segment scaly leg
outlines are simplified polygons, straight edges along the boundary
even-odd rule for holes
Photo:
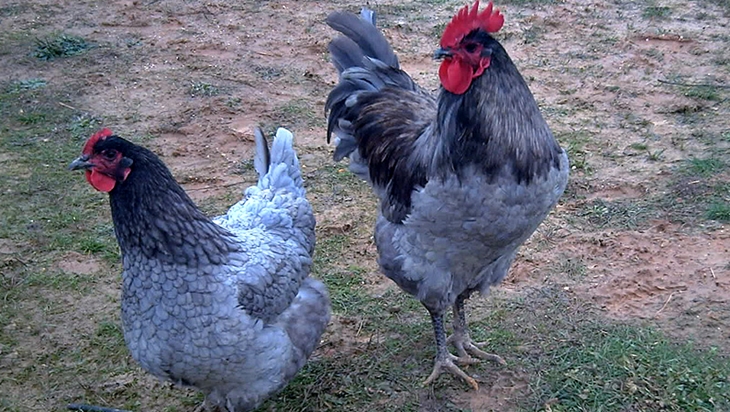
[[[448,338],[447,342],[455,346],[460,359],[467,361],[473,356],[481,359],[490,360],[502,365],[506,365],[506,363],[500,356],[482,351],[478,346],[483,346],[483,344],[473,342],[470,336],[465,314],[464,303],[470,294],[463,294],[458,296],[453,307],[454,333]]]
[[[475,390],[478,390],[478,385],[475,380],[460,369],[453,361],[469,364],[479,362],[474,359],[468,360],[458,358],[447,351],[446,339],[443,324],[443,313],[431,313],[431,317],[434,331],[437,349],[437,353],[433,370],[427,379],[423,383],[424,386],[431,384],[442,372],[447,371],[456,376],[462,379]]]

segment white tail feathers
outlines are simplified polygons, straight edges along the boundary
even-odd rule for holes
[[[303,182],[299,166],[299,162],[293,146],[293,135],[289,130],[282,128],[278,129],[272,144],[271,150],[269,151],[266,139],[261,130],[257,127],[254,131],[256,147],[256,154],[254,158],[254,166],[259,175],[259,181],[258,186],[262,189],[274,189],[287,187],[291,189],[298,189],[303,192]]]

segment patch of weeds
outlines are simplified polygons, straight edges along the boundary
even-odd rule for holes
[[[669,216],[673,220],[681,222],[693,222],[702,217],[711,220],[722,222],[726,221],[728,202],[730,198],[730,184],[726,180],[725,173],[720,173],[726,166],[721,162],[706,161],[709,159],[701,159],[694,162],[689,160],[677,170],[676,174],[668,186],[667,192],[662,195],[658,201],[662,208]]]
[[[681,173],[703,177],[708,177],[718,173],[725,169],[726,165],[722,160],[714,157],[707,158],[699,159],[697,158],[689,159],[684,167],[679,172]]]
[[[647,150],[647,160],[652,161],[661,161],[663,158],[663,154],[665,150],[666,149],[660,149],[662,150],[657,150],[653,151]]]
[[[255,173],[255,167],[253,159],[246,159],[239,162],[236,167],[233,171],[234,174],[241,175],[247,175],[251,173]]]
[[[215,96],[221,93],[221,91],[218,87],[208,83],[204,82],[194,82],[189,85],[188,92],[192,97],[210,97]]]
[[[576,279],[584,277],[587,273],[587,268],[582,258],[572,257],[562,254],[550,265],[549,270],[554,273],[566,275],[572,279]]]
[[[415,412],[419,410],[419,402],[418,393],[410,388],[418,384],[413,369],[418,366],[417,360],[407,351],[407,346],[413,343],[406,340],[396,340],[390,339],[384,342],[375,341],[361,345],[357,352],[310,360],[287,387],[280,394],[263,405],[258,411],[278,410],[296,412],[319,411],[329,410],[356,411],[373,410],[373,405],[377,403],[376,411],[386,412]]]
[[[127,348],[125,343],[121,326],[118,322],[109,321],[107,320],[99,323],[91,339],[90,344],[98,353],[98,355],[107,360],[119,362],[122,358],[126,358],[128,354]]]
[[[591,140],[590,136],[587,131],[575,131],[561,135],[560,139],[565,145],[571,165],[571,169],[581,171],[585,173],[591,173],[592,169],[588,163],[588,156],[589,152],[585,149],[587,145]]]
[[[647,206],[638,202],[625,200],[617,201],[610,201],[598,198],[585,205],[579,213],[581,217],[587,218],[589,223],[599,228],[612,227],[619,227],[628,229],[632,229],[637,227],[648,218],[649,210]]]
[[[698,85],[696,86],[684,87],[684,95],[691,98],[712,101],[719,101],[721,98],[717,88],[712,86]]]
[[[359,288],[363,282],[362,269],[351,265],[343,268],[342,263],[348,259],[344,254],[346,248],[349,244],[349,237],[338,234],[319,238],[316,245],[314,261],[312,272],[328,286],[333,308],[336,313],[351,315],[358,315],[359,307],[367,298]]]
[[[280,77],[284,74],[284,70],[278,67],[270,66],[263,66],[255,65],[252,69],[257,76],[264,80],[269,81]]]
[[[543,33],[544,33],[544,29],[537,26],[533,25],[523,31],[523,36],[525,44],[533,44],[539,42]]]
[[[40,39],[36,39],[35,51],[33,53],[34,57],[44,60],[52,60],[56,58],[74,56],[82,53],[91,47],[83,38],[71,35],[60,34],[58,35],[53,35]]]
[[[88,113],[83,113],[73,117],[67,128],[71,135],[74,139],[86,139],[98,129],[102,123],[100,119]]]
[[[706,12],[700,12],[695,15],[695,19],[699,21],[710,21],[715,20],[718,18],[714,15]]]
[[[445,29],[448,22],[444,22],[434,25],[430,32],[431,37],[435,38],[436,39],[440,39],[443,34]]]
[[[544,399],[557,399],[556,403],[550,406],[553,411],[618,410],[711,411],[730,409],[730,365],[726,359],[722,359],[716,350],[702,351],[696,349],[691,345],[676,345],[656,331],[626,325],[586,324],[579,326],[577,335],[545,357],[546,364],[541,365],[539,372]]]
[[[642,17],[648,19],[667,19],[672,13],[671,7],[654,5],[650,5],[645,7],[642,13]]]
[[[228,99],[227,99],[225,105],[226,103],[226,106],[232,109],[236,109],[240,107],[242,102],[242,99],[237,97],[232,97]]]
[[[629,146],[633,149],[639,151],[643,151],[648,150],[648,145],[644,143],[633,143]]]
[[[46,270],[42,268],[36,272],[31,274],[26,280],[28,287],[48,288],[63,291],[69,291],[82,292],[88,289],[89,285],[95,283],[96,276],[72,273],[65,273],[54,271]]]
[[[8,93],[21,93],[26,91],[39,89],[43,88],[47,86],[47,81],[43,79],[37,78],[23,80],[12,82],[7,89]]]
[[[664,54],[661,50],[654,48],[650,48],[652,49],[645,50],[644,53],[646,55],[653,58],[661,63],[664,59]]]
[[[21,124],[27,126],[39,124],[46,122],[46,114],[42,112],[37,112],[22,112],[17,115],[17,121]]]
[[[730,222],[730,202],[724,201],[718,201],[711,204],[706,214],[707,219],[714,220],[725,223]]]
[[[275,108],[271,118],[276,123],[285,128],[296,129],[302,127],[323,127],[325,124],[324,118],[315,113],[314,106],[309,102],[303,99],[293,99]]]
[[[633,143],[629,145],[630,149],[635,152],[645,152],[647,160],[652,161],[658,161],[662,160],[665,149],[657,150],[652,151],[646,143]],[[639,153],[634,153],[635,155]]]

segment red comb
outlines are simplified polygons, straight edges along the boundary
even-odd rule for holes
[[[86,143],[83,149],[82,153],[88,155],[89,155],[93,152],[93,148],[96,143],[100,140],[113,135],[113,132],[107,128],[103,128],[90,137]]]
[[[499,10],[493,10],[493,3],[489,2],[488,6],[481,12],[479,12],[479,0],[477,0],[470,10],[468,4],[460,9],[445,29],[440,42],[441,47],[452,47],[458,43],[461,39],[472,31],[477,29],[481,29],[489,33],[494,33],[498,31],[502,28],[504,21],[504,17]]]

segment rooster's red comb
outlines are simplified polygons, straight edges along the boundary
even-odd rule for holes
[[[107,128],[103,128],[91,136],[86,143],[83,149],[82,153],[88,155],[92,154],[93,148],[98,141],[105,138],[113,135],[113,132]]]
[[[465,36],[474,30],[481,29],[489,33],[494,33],[498,31],[502,28],[504,21],[504,17],[499,10],[493,10],[493,4],[491,1],[482,12],[479,12],[479,0],[477,0],[470,9],[468,5],[459,10],[445,29],[440,42],[441,47],[453,47]]]

